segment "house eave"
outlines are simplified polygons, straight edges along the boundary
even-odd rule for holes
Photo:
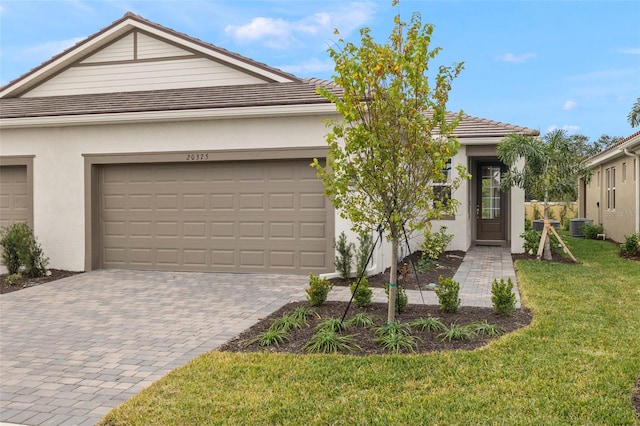
[[[640,132],[623,143],[607,151],[603,151],[603,152],[586,160],[584,164],[588,167],[594,167],[612,160],[613,159],[626,156],[625,149],[630,152],[637,154],[640,154]]]
[[[300,116],[336,114],[335,106],[331,104],[311,104],[303,105],[264,106],[250,107],[224,108],[166,111],[151,111],[122,113],[88,114],[38,117],[8,118],[0,120],[0,129],[13,129],[43,127],[81,126],[94,125],[142,123],[228,119],[288,116]]]

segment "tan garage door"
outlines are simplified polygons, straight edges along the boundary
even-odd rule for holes
[[[2,166],[0,169],[0,227],[7,227],[16,222],[28,222],[29,216],[29,192],[27,176],[27,166]]]
[[[248,272],[312,273],[326,272],[333,268],[333,210],[323,194],[323,187],[307,160],[288,160],[284,161],[253,161],[163,164],[107,165],[100,169],[100,245],[101,267],[106,268]]]

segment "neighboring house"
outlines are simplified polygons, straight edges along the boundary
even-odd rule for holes
[[[315,93],[317,85],[336,88],[325,80],[303,79],[161,26],[130,13],[0,89],[0,218],[2,226],[20,220],[31,224],[53,268],[76,270],[108,268],[168,270],[300,273],[334,273],[334,238],[351,227],[335,211],[323,194],[323,186],[309,165],[313,158],[325,159],[327,153],[325,118],[337,118],[334,106]],[[455,217],[435,223],[434,228],[444,224],[456,235],[449,249],[467,250],[473,243],[509,244],[513,252],[522,251],[519,235],[523,230],[524,192],[518,188],[506,194],[499,192],[499,176],[504,167],[496,158],[495,144],[509,133],[538,134],[534,130],[465,115],[456,133],[462,145],[451,163],[466,165],[474,177],[453,194],[462,204]],[[372,269],[379,272],[389,265],[387,251],[381,250]]]
[[[623,242],[625,236],[640,231],[640,131],[626,138],[586,160],[585,163],[594,173],[588,182],[581,181],[579,185],[579,216],[592,219],[594,224],[599,224],[603,226],[606,237],[618,242]]]

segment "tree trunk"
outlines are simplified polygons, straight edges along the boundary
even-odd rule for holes
[[[398,240],[399,238],[398,233],[392,230],[392,243],[391,258],[390,277],[389,284],[388,307],[388,317],[387,322],[390,323],[395,321],[395,317],[397,290],[397,267],[398,261],[397,257],[398,247]]]

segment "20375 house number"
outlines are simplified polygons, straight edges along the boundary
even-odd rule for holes
[[[208,157],[208,153],[198,153],[194,154],[187,154],[186,156],[186,160],[189,161],[199,161],[208,160],[209,156]]]

